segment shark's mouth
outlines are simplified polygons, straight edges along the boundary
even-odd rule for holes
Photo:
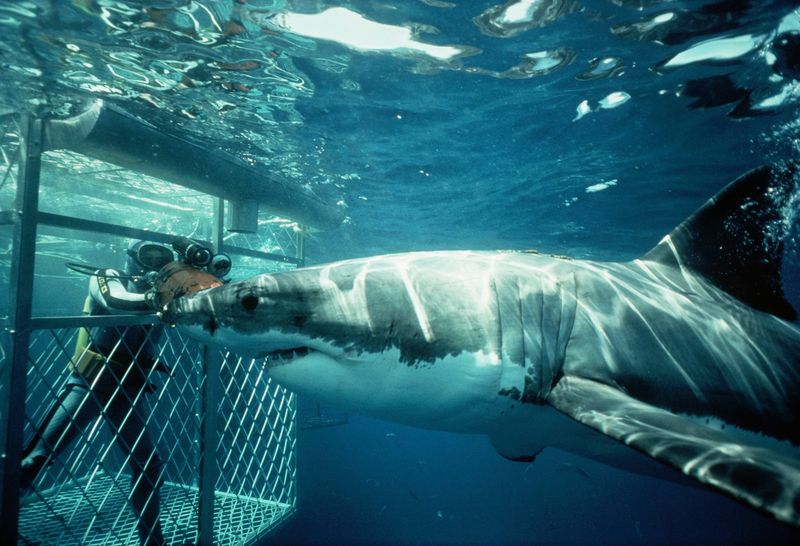
[[[288,364],[294,360],[301,357],[306,356],[313,351],[307,347],[297,347],[297,348],[277,350],[269,352],[265,355],[268,360],[269,365],[274,366],[278,366]]]

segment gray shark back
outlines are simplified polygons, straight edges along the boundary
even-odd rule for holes
[[[553,387],[548,403],[569,417],[673,467],[694,478],[789,523],[800,526],[800,455],[788,446],[763,445],[757,436],[747,438],[708,426],[708,418],[800,444],[800,330],[788,321],[797,319],[797,311],[785,296],[781,275],[784,241],[800,214],[795,164],[783,164],[759,168],[736,179],[640,259],[629,264],[590,265],[577,279],[581,304],[567,352],[563,378]],[[616,337],[604,331],[611,323],[616,329]]]
[[[689,271],[646,261],[637,261],[630,264],[577,263],[580,269],[576,274],[579,306],[564,362],[563,375],[585,378],[615,386],[640,401],[680,414],[712,419],[800,445],[800,330],[788,322],[745,305],[703,278]]]

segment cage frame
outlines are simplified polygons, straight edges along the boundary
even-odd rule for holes
[[[42,158],[46,150],[46,120],[30,115],[21,115],[19,119],[19,139],[15,210],[0,212],[0,226],[11,226],[11,260],[7,318],[1,318],[0,340],[6,362],[0,366],[0,543],[15,544],[19,541],[20,487],[19,469],[22,457],[25,421],[26,389],[32,332],[57,327],[92,327],[108,325],[121,326],[153,324],[159,320],[153,315],[74,316],[68,317],[33,317],[32,306],[34,287],[37,232],[40,225],[116,236],[151,240],[168,243],[174,239],[174,235],[39,211],[39,198]],[[216,416],[220,386],[218,373],[221,360],[219,351],[202,345],[202,395],[200,419],[200,458],[198,472],[199,507],[197,517],[198,545],[214,545],[215,486],[218,473],[215,457],[218,434]],[[285,263],[299,267],[304,264],[303,229],[296,230],[295,257],[259,251],[228,244],[224,242],[225,199],[216,196],[212,232],[213,244],[218,251]],[[246,543],[252,543],[275,528],[271,526],[261,533],[248,538]],[[296,504],[277,524],[289,517],[296,508]]]

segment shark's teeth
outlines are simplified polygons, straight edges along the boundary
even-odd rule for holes
[[[304,347],[274,351],[268,354],[267,356],[270,361],[275,364],[286,364],[299,357],[305,356],[310,352],[308,348]]]

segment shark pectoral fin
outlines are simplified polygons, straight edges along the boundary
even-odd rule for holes
[[[723,432],[698,424],[693,420],[641,402],[612,387],[590,380],[564,376],[552,390],[547,402],[559,411],[584,424],[679,470],[692,477],[758,509],[768,512],[781,521],[800,526],[800,461],[776,453],[771,450],[742,443]]]

